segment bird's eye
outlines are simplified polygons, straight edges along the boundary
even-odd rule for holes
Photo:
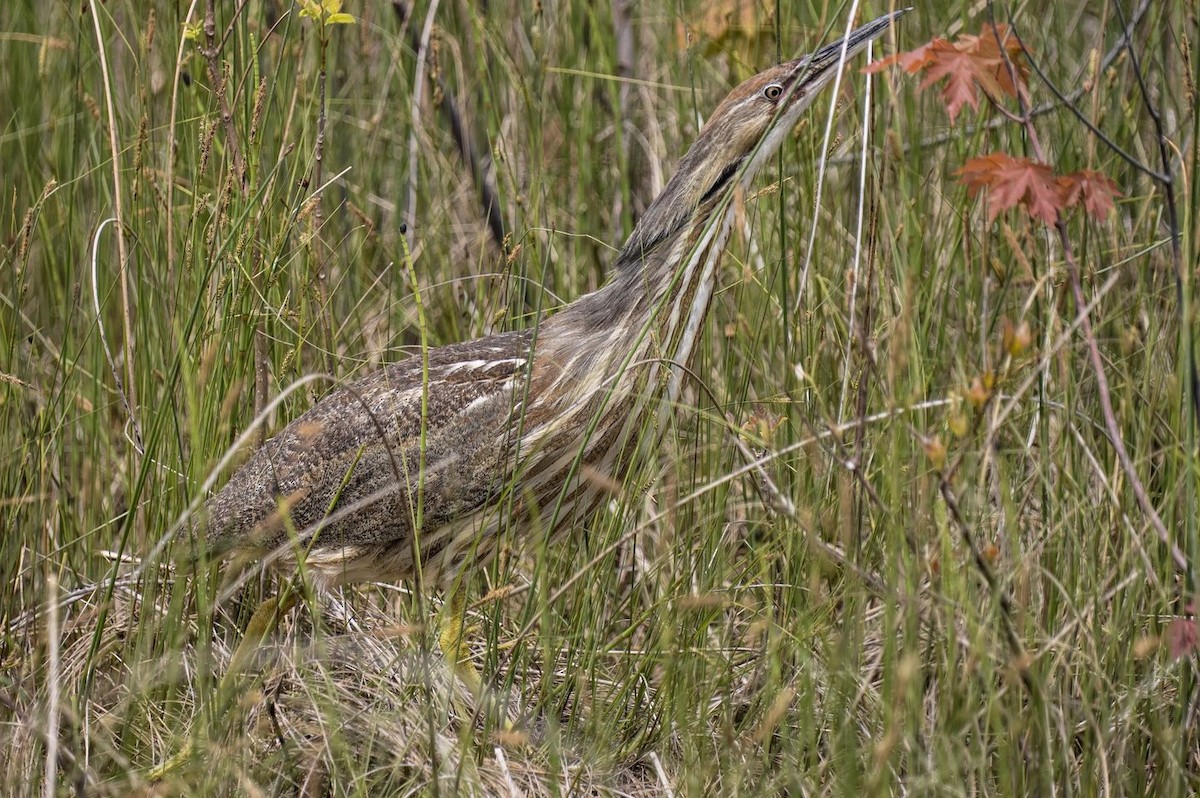
[[[774,101],[778,100],[782,95],[784,90],[782,85],[775,83],[770,83],[763,90],[763,95],[767,100]]]

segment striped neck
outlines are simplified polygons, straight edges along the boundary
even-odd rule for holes
[[[545,323],[546,345],[577,353],[582,350],[598,353],[589,363],[576,363],[577,367],[600,370],[612,376],[611,387],[645,375],[652,394],[667,371],[666,404],[672,407],[678,399],[684,375],[694,355],[713,294],[719,262],[731,231],[734,212],[731,190],[714,192],[666,235],[660,235],[650,248],[643,250],[636,230],[618,258],[611,281],[604,287],[577,300]]]

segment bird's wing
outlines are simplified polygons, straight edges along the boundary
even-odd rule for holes
[[[434,528],[481,507],[500,490],[511,465],[508,454],[514,413],[529,365],[530,333],[514,332],[430,350],[426,358],[417,355],[379,370],[331,393],[266,443],[207,504],[204,525],[209,542],[222,547],[274,548],[293,534],[310,535],[321,526],[317,547],[388,543],[409,539],[419,513],[421,529]]]

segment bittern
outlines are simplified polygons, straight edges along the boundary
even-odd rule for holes
[[[300,561],[318,589],[352,582],[420,579],[425,586],[451,587],[449,619],[443,619],[441,646],[456,669],[461,663],[462,589],[459,580],[465,566],[482,564],[497,552],[502,531],[535,528],[556,533],[586,521],[628,469],[637,451],[656,444],[666,425],[652,422],[675,405],[707,315],[720,261],[735,218],[734,189],[748,186],[817,94],[861,50],[904,12],[897,11],[863,26],[810,55],[769,68],[736,87],[714,111],[668,183],[642,217],[619,253],[609,282],[528,329],[425,350],[335,390],[265,443],[205,506],[202,535],[215,550],[237,548],[253,557],[274,555],[276,565],[295,568]],[[647,444],[643,429],[656,429]]]

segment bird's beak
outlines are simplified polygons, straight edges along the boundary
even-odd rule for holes
[[[794,73],[799,81],[798,88],[807,93],[813,89],[824,85],[837,71],[839,63],[846,63],[870,42],[882,35],[895,20],[912,8],[904,8],[880,17],[850,32],[847,36],[839,38],[807,56],[796,61],[796,69]]]

